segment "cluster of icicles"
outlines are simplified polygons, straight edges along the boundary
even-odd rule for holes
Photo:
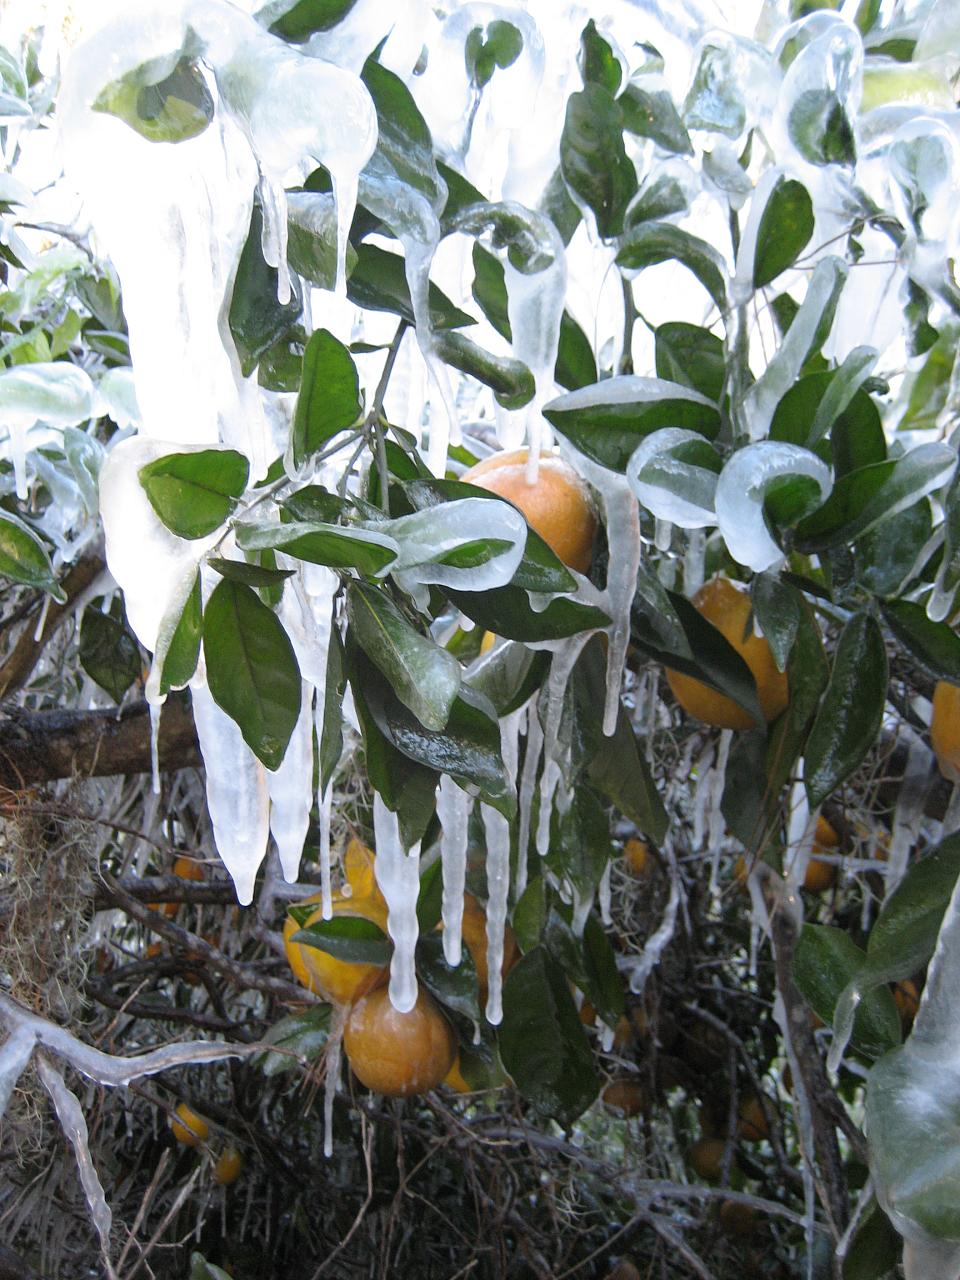
[[[261,476],[277,450],[255,378],[244,379],[225,317],[256,190],[264,211],[263,257],[278,269],[280,297],[288,296],[285,190],[322,163],[331,174],[336,212],[338,290],[343,290],[346,237],[358,195],[387,222],[403,244],[419,346],[447,414],[431,421],[428,464],[440,476],[457,428],[443,366],[433,356],[427,297],[428,271],[440,237],[438,213],[447,194],[441,179],[436,202],[393,184],[370,163],[377,141],[376,112],[357,71],[384,33],[363,3],[338,40],[307,51],[288,46],[226,0],[143,4],[109,23],[77,50],[66,67],[60,103],[68,173],[121,280],[139,407],[139,432],[113,446],[100,476],[100,499],[109,569],[124,592],[128,619],[155,662],[147,685],[156,745],[161,704],[158,675],[198,569],[205,600],[217,580],[203,559],[216,543],[221,555],[234,550],[231,534],[184,542],[162,526],[138,482],[139,469],[163,454],[223,446],[243,452]],[[295,881],[314,799],[319,811],[323,914],[331,913],[330,854],[331,788],[313,794],[314,740],[323,730],[327,659],[339,577],[324,567],[287,560],[292,570],[278,611],[295,649],[303,681],[300,716],[281,766],[273,773],[263,767],[209,691],[202,659],[190,686],[216,846],[243,903],[249,903],[271,833],[287,880]],[[468,235],[518,224],[537,267],[523,272],[504,262],[516,354],[532,370],[536,390],[531,406],[502,420],[503,443],[530,442],[533,477],[545,425],[540,410],[550,393],[566,284],[564,247],[551,223],[517,204],[472,206],[460,220]],[[187,48],[212,70],[216,118],[199,136],[174,144],[156,144],[93,105],[106,87],[155,59],[173,61]],[[542,750],[537,848],[546,853],[551,812],[561,779],[559,729],[566,682],[588,635],[556,643],[546,692],[501,722],[502,756],[518,792],[521,847],[526,848]],[[639,509],[627,482],[577,456],[577,467],[596,485],[613,541],[608,589],[600,593],[581,577],[577,591],[611,616],[605,729],[613,732],[640,550]],[[414,962],[420,850],[404,847],[396,815],[375,796],[376,876],[388,904],[392,952],[390,997],[400,1011],[411,1010],[418,996]],[[450,777],[442,776],[437,800],[442,829],[444,947],[450,963],[458,962],[471,797]],[[502,945],[509,895],[511,824],[496,808],[479,805],[487,843],[489,992],[486,1016],[500,1022]],[[535,70],[543,49],[530,18],[518,14]],[[519,735],[525,728],[529,739],[523,776],[517,780]],[[481,4],[467,7],[483,22],[500,11]],[[590,900],[575,903],[576,924],[583,928]],[[390,41],[379,56],[389,65]]]

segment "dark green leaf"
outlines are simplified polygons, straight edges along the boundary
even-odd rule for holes
[[[489,82],[497,68],[506,69],[514,63],[522,51],[523,41],[521,33],[512,23],[502,20],[493,20],[486,28],[476,27],[470,31],[465,42],[465,61],[468,76],[480,90]]]
[[[516,905],[512,917],[512,925],[520,950],[525,953],[537,946],[540,941],[547,915],[546,900],[546,883],[543,875],[537,875],[530,881]]]
[[[507,409],[520,409],[533,398],[535,387],[533,375],[525,364],[513,358],[493,355],[460,332],[449,330],[437,334],[435,340],[436,352],[442,360],[456,369],[475,378],[492,389],[498,404]]]
[[[632,82],[626,88],[618,101],[621,108],[624,128],[635,135],[651,139],[664,150],[677,154],[693,155],[693,147],[686,128],[668,90],[647,90]]]
[[[619,265],[629,270],[640,270],[663,262],[676,260],[689,269],[704,287],[722,315],[727,312],[727,271],[723,258],[710,244],[681,228],[665,222],[643,223],[627,232],[622,238],[616,260]]]
[[[183,608],[163,661],[159,692],[165,694],[176,688],[184,688],[195,673],[199,657],[202,635],[202,609],[200,576],[198,572]]]
[[[919,571],[923,566],[917,562],[932,533],[933,518],[929,501],[921,501],[881,524],[858,539],[854,551],[858,581],[868,590],[878,596],[894,595],[907,586],[911,570]]]
[[[896,1273],[901,1254],[902,1240],[883,1211],[876,1204],[859,1225],[854,1235],[844,1261],[842,1274],[843,1280],[888,1280]]]
[[[334,626],[331,630],[331,636],[327,660],[323,723],[320,732],[319,752],[320,786],[324,791],[329,784],[339,763],[343,747],[343,717],[342,708],[346,679],[344,664],[343,647],[338,628]]]
[[[311,484],[295,491],[283,499],[281,509],[281,519],[285,522],[312,522],[330,524],[335,524],[350,513],[353,509],[351,502],[347,499],[330,492],[321,485]]]
[[[916,661],[935,678],[960,685],[960,637],[948,624],[930,620],[923,605],[905,600],[894,600],[882,604],[883,616],[894,636]]]
[[[347,348],[327,330],[321,329],[312,334],[304,352],[302,380],[292,427],[293,464],[299,469],[335,435],[354,425],[362,411],[357,370]]]
[[[803,749],[810,728],[829,678],[829,666],[819,629],[812,608],[799,592],[795,598],[799,608],[797,632],[787,666],[790,697],[787,707],[772,728],[763,774],[767,777],[767,803],[775,803]]]
[[[500,1047],[504,1065],[523,1096],[543,1115],[569,1125],[591,1104],[599,1089],[592,1053],[563,973],[542,948],[536,947],[524,955],[511,970],[504,986],[504,1017],[500,1032]]]
[[[216,586],[207,603],[203,621],[203,643],[209,689],[215,701],[237,723],[249,747],[269,770],[279,767],[299,715],[301,699],[301,676],[290,639],[275,613],[264,605],[250,587],[224,580]]]
[[[834,91],[827,89],[808,89],[799,94],[790,109],[787,122],[787,128],[792,141],[804,159],[815,165],[840,164],[850,166],[856,162],[855,134],[844,104]]]
[[[282,1019],[269,1028],[262,1038],[263,1042],[276,1046],[276,1050],[257,1055],[254,1061],[267,1076],[272,1076],[297,1068],[299,1060],[311,1061],[318,1057],[324,1049],[328,1037],[331,1007],[325,1004],[311,1006],[302,1012]]]
[[[317,32],[330,30],[343,20],[353,7],[357,0],[298,0],[291,8],[271,25],[270,31],[285,40],[296,43],[304,42]]]
[[[257,375],[259,385],[271,391],[298,392],[301,384],[306,335],[301,325],[295,325],[277,342],[261,355]]]
[[[625,1001],[623,983],[618,972],[615,953],[608,937],[596,916],[591,914],[587,919],[582,940],[586,973],[586,985],[584,993],[596,1009],[601,1019],[610,1027],[615,1027],[625,1011]]]
[[[869,977],[872,981],[883,982],[904,978],[922,971],[932,956],[945,912],[960,873],[960,837],[952,836],[909,867],[899,885],[887,899],[868,938],[867,951]]]
[[[377,157],[399,180],[422,194],[437,211],[444,205],[446,193],[437,169],[431,134],[410,90],[401,78],[370,57],[363,67],[362,78],[375,104],[378,122]],[[396,183],[390,183],[390,202],[395,204],[397,197]],[[384,213],[385,220],[389,223],[391,219]]]
[[[666,381],[691,387],[709,400],[720,402],[726,371],[723,343],[717,336],[700,327],[681,322],[668,322],[656,328],[655,341],[656,376]]]
[[[442,224],[445,234],[452,219],[469,205],[485,202],[485,196],[460,173],[442,161],[437,160],[438,173],[447,186],[447,198],[443,213]]]
[[[417,917],[421,937],[436,927],[442,916],[442,895],[443,883],[441,858],[437,858],[421,876],[417,905]]]
[[[223,577],[256,588],[266,588],[278,586],[296,571],[265,567],[243,561],[230,560],[212,556],[206,563]]]
[[[297,274],[317,287],[333,290],[336,284],[337,252],[336,204],[332,193],[310,191],[287,193],[288,229],[287,256],[289,265]],[[345,270],[347,275],[351,274],[356,264],[356,251],[348,239],[345,257]]]
[[[497,635],[510,639],[532,643],[540,641],[558,639],[588,630],[606,627],[610,622],[609,617],[598,608],[561,597],[552,600],[545,610],[535,611],[530,604],[526,589],[512,584],[504,587],[482,592],[456,591],[445,587],[444,593],[456,607],[474,622]]]
[[[857,613],[845,626],[838,645],[828,686],[805,748],[804,780],[811,806],[818,806],[857,769],[876,741],[882,720],[888,684],[887,657],[880,628],[875,618],[867,613]]]
[[[867,956],[852,940],[846,930],[837,927],[804,924],[795,950],[793,976],[799,990],[815,1013],[826,1023],[832,1025],[837,1001],[843,991],[860,973],[867,961]],[[857,1009],[852,1038],[854,1048],[872,1060],[900,1044],[901,1032],[899,1015],[890,990],[879,985],[866,995]]]
[[[140,482],[157,516],[178,537],[193,540],[205,537],[221,526],[237,507],[237,499],[244,493],[249,477],[249,463],[243,455],[233,450],[210,449],[189,453],[173,453],[159,458],[139,469]]]
[[[592,18],[581,33],[580,48],[578,59],[581,75],[585,85],[593,83],[598,84],[612,96],[616,96],[620,88],[622,76],[621,66],[610,44],[600,34]]]
[[[65,603],[66,597],[55,576],[44,545],[30,527],[10,512],[0,511],[0,575],[22,584],[48,591],[58,603]]]
[[[624,148],[623,137],[623,118],[619,105],[606,89],[591,83],[568,99],[560,146],[561,168],[566,183],[594,213],[599,234],[606,240],[618,235],[622,229],[624,210],[638,188],[636,171]]]
[[[393,948],[389,939],[376,923],[366,918],[344,914],[336,914],[329,920],[319,919],[297,931],[291,940],[325,952],[344,962],[383,965],[389,962]]]
[[[127,626],[124,619],[103,612],[92,602],[84,611],[79,634],[79,660],[86,673],[119,704],[128,688],[142,675],[142,661],[136,639]]]
[[[542,683],[548,663],[546,654],[541,651],[534,651],[517,642],[505,641],[478,657],[465,673],[466,681],[493,704],[499,716],[503,716],[520,707]]]
[[[691,651],[695,658],[696,675],[731,698],[752,716],[756,724],[763,725],[764,718],[757,700],[756,685],[749,667],[716,627],[707,621],[691,603],[678,593],[668,592],[671,604],[684,630]],[[685,669],[679,662],[673,661],[679,670]]]
[[[405,619],[384,590],[353,581],[348,588],[348,619],[356,640],[385,676],[397,698],[413,713],[425,728],[440,731],[446,726],[461,683],[461,666],[453,655],[414,629]]]
[[[811,197],[804,186],[798,181],[781,176],[775,183],[762,213],[757,233],[753,272],[754,286],[759,289],[770,283],[786,269],[793,264],[811,239],[814,228],[814,217]]]
[[[460,965],[454,967],[449,965],[445,958],[441,934],[437,932],[421,933],[416,951],[417,976],[440,1003],[476,1023],[481,1021],[481,1013],[478,1001],[478,976],[469,947],[462,948]]]
[[[362,243],[357,248],[357,262],[347,284],[347,293],[350,301],[367,310],[391,312],[414,324],[415,318],[402,257],[372,244]],[[476,323],[475,319],[455,306],[432,281],[429,286],[429,300],[431,323],[435,329],[449,329]]]
[[[580,326],[565,309],[561,317],[557,357],[554,372],[555,379],[559,385],[569,390],[592,384],[597,381],[597,367],[591,343]]]
[[[779,670],[785,670],[800,625],[801,611],[801,598],[798,590],[770,573],[761,573],[755,577],[751,590],[752,602],[758,624],[770,647]]]
[[[250,230],[237,267],[229,313],[229,326],[237,351],[243,375],[248,377],[256,367],[261,356],[276,344],[291,328],[301,315],[302,303],[296,279],[291,279],[291,298],[286,304],[278,300],[278,271],[265,262],[261,243],[263,220],[262,209],[255,203],[251,212]]]
[[[380,573],[397,558],[397,546],[393,539],[372,531],[346,526],[306,521],[283,523],[237,524],[236,529],[237,545],[245,550],[281,549],[286,554],[311,563],[323,564],[336,569],[355,569],[362,573],[374,576]]]

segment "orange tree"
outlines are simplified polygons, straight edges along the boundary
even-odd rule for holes
[[[8,118],[4,147],[0,413],[8,437],[0,497],[2,872],[0,1104],[7,1108],[0,1232],[22,1274],[275,1274],[833,1276],[955,1279],[960,1269],[956,920],[960,534],[957,476],[957,26],[949,3],[763,6],[755,29],[725,33],[622,6],[577,28],[548,6],[392,10],[349,0],[267,4],[254,18],[223,0],[197,0],[93,25],[78,8],[53,79],[54,31],[24,33],[0,58]],[[51,126],[66,144],[51,220],[18,174],[42,186]]]

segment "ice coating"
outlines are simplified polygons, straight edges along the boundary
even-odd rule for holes
[[[502,1020],[502,973],[505,929],[508,907],[510,879],[511,825],[508,819],[492,806],[481,803],[481,813],[486,839],[486,874],[488,898],[486,916],[488,995],[485,1012],[488,1022],[497,1026]],[[526,707],[521,707],[500,720],[501,752],[510,785],[515,787],[518,764],[519,733],[527,714]]]
[[[539,714],[539,697],[535,693],[528,704],[526,746],[518,793],[518,853],[515,888],[515,896],[518,901],[527,886],[529,846],[532,808],[543,742],[543,731]]]
[[[376,879],[388,907],[388,931],[394,944],[390,967],[389,995],[392,1005],[401,1013],[410,1012],[416,1003],[418,988],[415,967],[415,952],[418,935],[417,902],[419,890],[419,867],[420,841],[407,851],[401,837],[397,815],[387,807],[380,795],[375,793],[373,809],[376,855],[375,866]]]
[[[327,1042],[324,1067],[324,1156],[329,1159],[333,1153],[333,1108],[340,1081],[342,1053],[342,1025],[334,1028]],[[332,1016],[342,1018],[342,1014],[336,1013]]]
[[[705,444],[703,437],[692,431],[678,428],[663,428],[648,435],[629,458],[626,473],[629,485],[641,504],[661,520],[666,520],[685,529],[696,529],[717,523],[714,508],[717,474],[705,468],[693,465],[674,456],[674,451],[686,444]]]
[[[456,967],[461,962],[461,934],[468,840],[468,825],[471,801],[467,793],[447,774],[442,774],[437,793],[437,813],[441,826],[441,850],[443,885],[442,906],[443,940],[444,953],[448,964]]]
[[[672,939],[676,928],[677,914],[682,894],[680,872],[669,836],[662,849],[668,868],[670,884],[668,899],[659,925],[647,939],[640,954],[626,957],[623,962],[630,991],[637,995],[642,995],[649,975],[659,962],[664,951]]]
[[[784,554],[769,532],[764,514],[764,498],[767,488],[780,477],[808,476],[818,484],[821,502],[828,497],[833,487],[832,470],[810,451],[788,443],[773,441],[761,441],[744,447],[733,454],[723,468],[716,488],[716,512],[718,524],[732,558],[758,572],[766,570],[782,561]]]
[[[239,727],[214,701],[203,674],[199,672],[191,682],[193,713],[200,748],[205,764],[207,800],[217,851],[233,880],[240,905],[248,905],[252,900],[256,874],[265,855],[269,831],[269,796],[265,769],[244,741]]]
[[[30,1061],[36,1042],[36,1037],[28,1027],[17,1027],[10,1031],[0,1049],[0,1119],[4,1116],[12,1093],[22,1073]]]
[[[112,1215],[90,1153],[87,1126],[79,1101],[65,1083],[62,1075],[41,1053],[36,1058],[37,1072],[52,1101],[64,1134],[73,1147],[81,1183],[91,1217],[98,1234],[102,1253],[109,1259]]]
[[[297,879],[302,851],[309,826],[313,795],[313,772],[314,764],[313,741],[314,718],[313,711],[313,684],[303,680],[300,713],[282,762],[275,771],[266,773],[270,805],[269,827],[276,844],[285,881],[292,883]]]
[[[562,775],[560,760],[561,748],[559,733],[567,685],[574,666],[588,638],[589,634],[578,634],[559,642],[552,657],[549,676],[541,695],[543,700],[540,707],[543,723],[543,765],[540,782],[540,804],[536,837],[536,846],[539,854],[544,857],[549,851],[551,815],[554,795]]]
[[[0,419],[9,431],[11,456],[15,472],[17,497],[22,501],[28,497],[26,470],[26,437],[28,430],[38,422],[57,427],[74,426],[91,418],[94,404],[94,388],[89,376],[84,370],[67,362],[45,363],[38,362],[0,370]]]
[[[388,534],[398,543],[399,553],[389,570],[413,586],[417,584],[438,584],[461,590],[483,591],[506,585],[510,582],[522,558],[527,536],[527,525],[522,515],[509,503],[483,498],[468,498],[447,502],[391,521],[387,527]],[[452,551],[468,541],[494,539],[509,543],[508,548],[481,564],[465,568],[439,562]]]

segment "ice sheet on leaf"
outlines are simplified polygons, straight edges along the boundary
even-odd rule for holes
[[[772,441],[761,442],[743,447],[731,456],[722,470],[716,489],[716,510],[717,522],[731,556],[739,563],[760,573],[783,560],[784,553],[771,536],[764,516],[764,500],[767,490],[782,478],[807,476],[819,486],[821,503],[829,496],[833,486],[831,470],[812,452],[791,444]]]
[[[852,132],[862,94],[863,47],[860,33],[854,24],[842,16],[813,14],[801,19],[781,37],[779,56],[784,59],[791,50],[799,48],[784,74],[775,113],[771,113],[776,152],[803,166],[825,166],[834,162],[849,163],[853,157],[855,143]]]
[[[688,529],[697,529],[716,523],[714,504],[718,472],[698,464],[692,458],[716,456],[709,444],[698,433],[678,428],[664,428],[646,437],[631,456],[626,473],[630,486],[642,505],[659,518]],[[685,450],[690,458],[682,455]]]
[[[683,105],[684,122],[689,129],[702,130],[732,139],[739,139],[746,130],[764,122],[772,112],[779,86],[779,70],[769,52],[756,42],[729,32],[712,31],[700,41],[694,79]]]
[[[437,584],[459,590],[484,591],[503,586],[510,582],[522,558],[527,536],[527,525],[522,515],[508,503],[489,499],[467,498],[440,504],[389,522],[386,528],[399,547],[398,559],[390,566],[390,572],[402,582],[413,587],[422,584]],[[505,544],[485,552],[480,544],[490,541]]]
[[[9,435],[9,453],[15,469],[17,497],[23,501],[27,496],[26,461],[26,434],[38,421],[53,427],[76,426],[92,417],[94,402],[94,388],[89,375],[82,369],[65,361],[24,364],[0,370],[0,423],[7,428]]]
[[[234,882],[239,903],[247,906],[252,900],[256,874],[265,855],[269,831],[269,796],[265,769],[246,744],[238,726],[212,699],[203,670],[198,672],[191,682],[193,714],[205,770],[207,803],[218,853]]]
[[[140,412],[137,400],[135,379],[132,369],[125,366],[106,370],[97,385],[96,417],[106,413],[121,430],[136,426],[140,420]]]

